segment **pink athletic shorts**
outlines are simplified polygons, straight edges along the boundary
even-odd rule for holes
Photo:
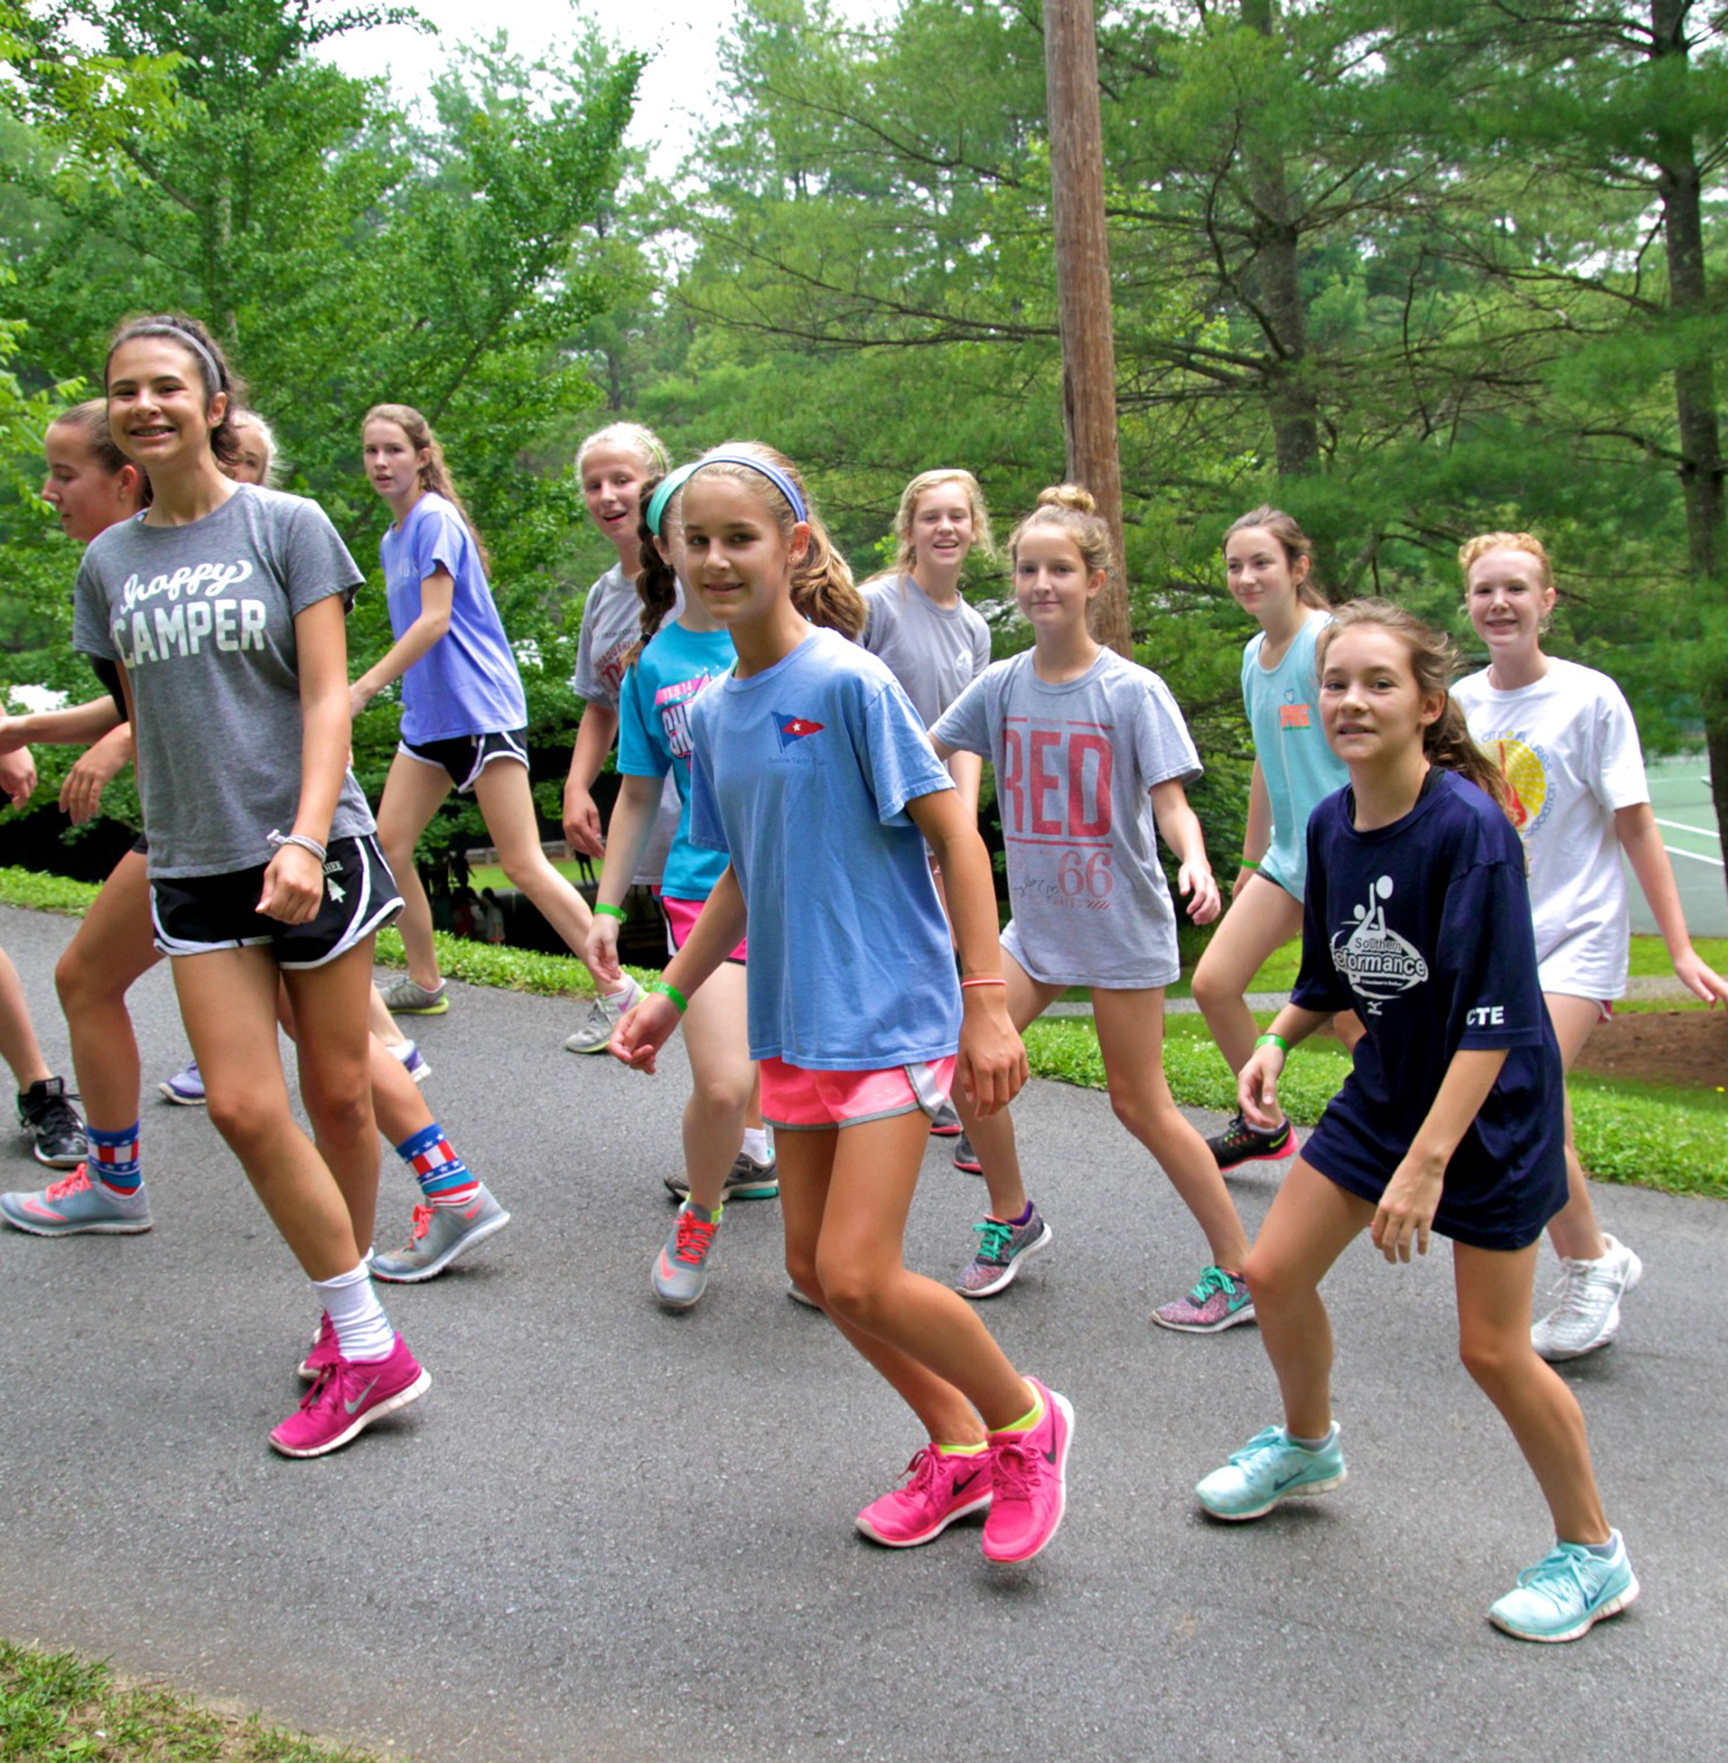
[[[669,956],[676,955],[688,939],[705,902],[679,899],[657,894],[667,930]],[[746,962],[747,938],[725,959],[730,962],[741,964]]]
[[[795,1067],[774,1056],[760,1062],[761,1104],[764,1120],[778,1130],[819,1130],[865,1123],[920,1110],[933,1119],[951,1090],[957,1058],[950,1056],[933,1062],[875,1070],[851,1071],[813,1070]]]

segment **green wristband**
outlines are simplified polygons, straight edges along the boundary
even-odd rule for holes
[[[675,1005],[681,1015],[688,1011],[688,1000],[676,987],[662,979],[651,982],[644,988],[647,992],[668,997]]]
[[[617,919],[620,923],[627,922],[628,915],[623,907],[605,903],[597,903],[593,909],[594,916],[607,916]]]
[[[1283,1036],[1269,1032],[1258,1037],[1254,1043],[1255,1049],[1269,1045],[1274,1045],[1287,1055],[1290,1051],[1290,1044]]]
[[[1244,856],[1240,858],[1239,867],[1258,872],[1260,867],[1259,862],[1250,858]]]

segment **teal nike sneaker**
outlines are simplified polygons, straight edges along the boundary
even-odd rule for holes
[[[1319,1495],[1343,1485],[1348,1472],[1338,1443],[1339,1427],[1334,1423],[1324,1445],[1313,1451],[1292,1442],[1283,1426],[1264,1429],[1230,1457],[1226,1465],[1204,1478],[1194,1490],[1203,1507],[1211,1516],[1234,1523],[1262,1517],[1284,1498]]]
[[[1581,1637],[1597,1622],[1619,1614],[1634,1602],[1640,1590],[1619,1531],[1612,1532],[1613,1554],[1602,1558],[1580,1544],[1559,1542],[1542,1561],[1520,1574],[1516,1587],[1492,1605],[1488,1616],[1495,1626],[1518,1638],[1547,1643],[1567,1642]]]

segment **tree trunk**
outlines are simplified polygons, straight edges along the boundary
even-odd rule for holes
[[[1047,85],[1068,473],[1088,488],[1111,533],[1116,562],[1111,579],[1093,604],[1092,629],[1097,641],[1132,659],[1132,639],[1126,579],[1113,341],[1113,318],[1103,195],[1102,144],[1093,0],[1044,0]]]
[[[1256,249],[1252,271],[1256,302],[1271,357],[1265,373],[1266,402],[1274,437],[1276,465],[1281,479],[1314,472],[1319,462],[1319,428],[1317,402],[1303,377],[1307,355],[1306,316],[1300,284],[1298,255],[1301,233],[1292,214],[1283,162],[1256,134],[1251,123],[1244,138],[1244,157],[1256,222]],[[1243,25],[1270,40],[1276,29],[1275,0],[1240,0]]]
[[[1705,335],[1709,303],[1700,176],[1692,137],[1677,132],[1659,142],[1657,188],[1662,209],[1671,316],[1685,326],[1674,372],[1677,427],[1682,460],[1680,474],[1688,534],[1688,563],[1693,585],[1705,600],[1706,642],[1699,686],[1710,765],[1712,798],[1719,830],[1728,829],[1728,572],[1723,571],[1724,465],[1717,407],[1714,362]],[[1688,57],[1685,24],[1693,0],[1651,0],[1652,58]]]

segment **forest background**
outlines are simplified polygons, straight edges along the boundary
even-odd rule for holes
[[[68,641],[75,553],[38,499],[41,431],[54,408],[98,390],[106,337],[122,314],[163,307],[197,312],[224,341],[284,444],[289,487],[321,501],[370,575],[349,631],[355,672],[389,645],[375,546],[386,516],[358,470],[358,422],[374,401],[412,402],[433,419],[494,558],[493,585],[524,666],[549,833],[579,705],[568,685],[585,589],[611,557],[585,521],[569,465],[576,440],[614,415],[648,422],[680,458],[729,436],[768,439],[795,458],[860,576],[884,564],[900,486],[938,463],[973,468],[1004,526],[1064,471],[1041,23],[1037,0],[886,0],[873,18],[817,0],[742,0],[717,40],[678,153],[624,145],[644,64],[579,10],[555,52],[527,61],[504,47],[458,49],[415,105],[325,59],[332,41],[414,18],[411,8],[320,0],[0,0],[0,546],[0,682],[94,692]],[[1551,647],[1614,674],[1655,749],[1708,740],[1719,821],[1728,826],[1728,591],[1720,411],[1728,106],[1728,6],[1683,0],[1136,0],[1099,7],[1098,34],[1135,654],[1170,681],[1209,769],[1195,796],[1216,862],[1240,839],[1250,759],[1237,682],[1246,623],[1224,590],[1218,544],[1230,519],[1265,499],[1290,508],[1315,537],[1334,593],[1388,592],[1467,638],[1454,551],[1484,527],[1537,529],[1555,554],[1562,597]],[[999,563],[975,555],[966,592],[993,622],[998,656],[1025,645]],[[394,742],[395,705],[379,701],[356,722],[356,768],[375,797]],[[45,750],[30,831],[70,868],[52,788],[66,760]],[[431,847],[480,836],[456,807],[428,835]],[[124,778],[106,800],[121,821],[138,813]]]

